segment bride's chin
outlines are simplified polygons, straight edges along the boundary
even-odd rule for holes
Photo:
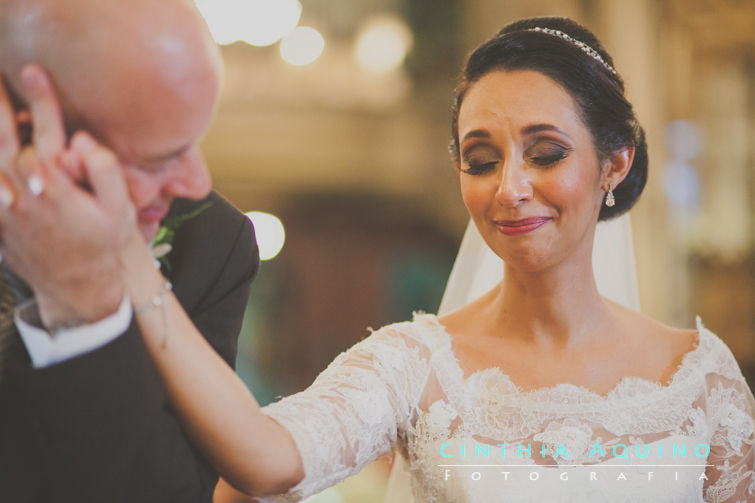
[[[557,263],[559,259],[554,256],[553,241],[546,236],[533,234],[513,237],[503,235],[494,227],[484,238],[488,246],[505,264],[509,268],[526,273],[535,273],[543,271]]]
[[[492,250],[499,256],[507,267],[515,271],[520,271],[526,273],[535,273],[543,271],[547,269],[552,265],[553,259],[548,252],[540,247],[526,246],[521,245],[517,246],[498,247]]]

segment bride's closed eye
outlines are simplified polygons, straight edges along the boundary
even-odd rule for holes
[[[463,156],[463,160],[467,168],[462,169],[463,172],[472,175],[480,175],[495,169],[496,166],[500,160],[500,156],[497,151],[487,146],[479,145],[468,150]]]
[[[494,169],[499,161],[491,161],[483,162],[471,160],[465,162],[468,166],[468,168],[462,169],[462,171],[471,175],[481,175]]]
[[[572,151],[572,148],[551,140],[541,140],[536,143],[527,149],[524,156],[527,162],[537,167],[550,167],[567,158]],[[466,168],[462,169],[463,172],[471,175],[482,175],[495,169],[500,160],[499,156],[483,148],[481,153],[479,148],[473,148],[463,156]]]
[[[532,164],[539,166],[545,167],[553,165],[566,158],[571,153],[572,149],[561,144],[550,141],[542,141],[537,143],[527,150],[526,157]]]

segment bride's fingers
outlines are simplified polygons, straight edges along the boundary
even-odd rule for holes
[[[51,82],[43,68],[37,64],[25,65],[21,72],[22,86],[30,108],[33,126],[32,135],[34,145],[38,152],[39,158],[44,162],[52,162],[65,148],[66,137],[61,110]]]
[[[50,205],[57,206],[64,204],[71,195],[70,191],[75,183],[63,170],[59,169],[60,161],[56,161],[52,164],[46,163],[39,159],[36,149],[30,145],[21,150],[8,177],[15,190],[13,203],[16,205],[15,209],[23,213],[32,209]]]
[[[129,211],[131,203],[122,170],[119,161],[111,151],[97,143],[95,139],[87,132],[79,131],[73,137],[71,143],[71,150],[83,159],[83,168],[86,172],[88,181],[96,197],[102,205],[120,213]]]
[[[80,185],[85,186],[86,182],[86,175],[83,164],[83,161],[78,153],[67,149],[57,157],[57,165],[68,178],[72,182]]]
[[[11,210],[16,199],[16,190],[14,185],[6,174],[0,171],[0,223],[4,219],[7,212]]]
[[[14,111],[8,95],[3,84],[2,77],[0,75],[0,170],[6,171],[9,170],[19,150],[19,146],[16,122]]]
[[[31,196],[36,199],[45,196],[49,190],[48,183],[47,169],[40,160],[35,149],[31,147],[27,147],[22,150],[13,166],[11,174],[11,178],[18,188],[19,196],[25,199]]]
[[[18,155],[11,163],[10,169],[0,171],[0,229],[4,232],[7,226],[12,223],[15,217],[18,212],[24,213],[28,205],[28,200],[31,199],[26,181],[26,177],[22,175],[20,166],[22,162],[25,163],[30,162],[30,158],[33,153],[33,149],[27,148]]]

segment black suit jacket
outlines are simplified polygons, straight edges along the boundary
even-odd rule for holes
[[[157,372],[148,354],[137,326],[132,320],[131,328],[113,342],[82,356],[42,369],[32,369],[28,362],[15,362],[0,386],[0,503],[101,502],[145,503],[149,502],[206,503],[211,501],[217,475],[187,437],[169,405]],[[212,205],[195,218],[183,222],[177,231],[169,257],[171,269],[164,272],[174,284],[174,292],[197,327],[217,352],[233,367],[237,340],[252,280],[260,262],[251,222],[214,192],[207,200]],[[188,213],[203,203],[177,199],[171,209],[171,215]],[[180,341],[180,333],[171,335]]]

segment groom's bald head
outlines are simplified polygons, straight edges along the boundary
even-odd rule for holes
[[[218,92],[221,62],[217,48],[213,42],[201,17],[190,0],[0,0],[0,69],[10,84],[15,96],[19,96],[18,79],[21,65],[32,62],[40,64],[47,70],[55,84],[65,108],[67,120],[77,115],[97,127],[115,111],[117,105],[126,105],[131,115],[143,113],[142,107],[152,108],[149,101],[160,98],[163,93],[175,94],[188,106]],[[112,105],[105,109],[103,101]]]
[[[86,129],[114,152],[122,163],[131,197],[138,211],[143,234],[148,240],[156,231],[159,218],[175,197],[200,199],[210,191],[209,175],[196,145],[213,118],[220,88],[222,64],[219,51],[192,0],[0,0],[0,70],[18,106],[23,106],[19,72],[25,64],[38,63],[48,72],[60,100],[69,135],[77,128]]]

